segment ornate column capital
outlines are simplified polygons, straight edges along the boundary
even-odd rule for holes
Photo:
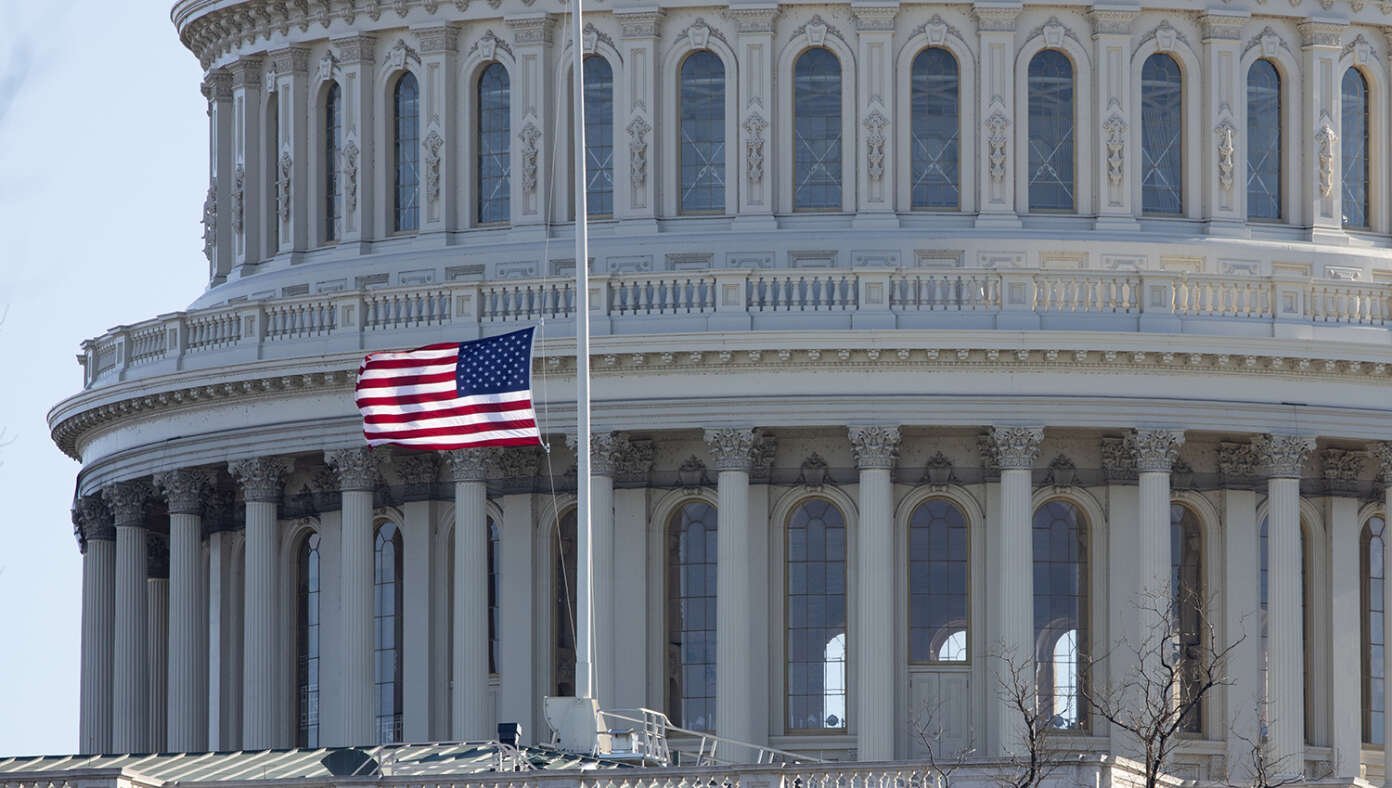
[[[1260,461],[1254,448],[1251,443],[1221,442],[1218,451],[1218,464],[1219,472],[1225,486],[1241,486],[1250,485],[1259,475]]]
[[[1386,441],[1369,444],[1368,449],[1370,454],[1378,466],[1380,475],[1385,485],[1392,486],[1392,441]]]
[[[375,59],[376,36],[365,34],[360,34],[331,39],[331,43],[338,48],[338,58],[340,65],[372,64]]]
[[[1145,429],[1134,429],[1127,435],[1127,445],[1134,457],[1136,470],[1140,473],[1157,472],[1169,473],[1174,464],[1185,438],[1183,430]]]
[[[993,426],[990,435],[990,445],[993,450],[999,466],[1002,470],[1017,469],[1031,470],[1039,453],[1043,437],[1043,427],[1009,426]]]
[[[758,432],[751,428],[717,428],[704,430],[704,438],[713,460],[713,466],[718,471],[740,471],[748,473],[752,467],[752,451]]]
[[[1094,35],[1119,34],[1127,34],[1131,33],[1132,24],[1139,14],[1139,6],[1134,8],[1122,7],[1099,8],[1095,6],[1089,10],[1088,15],[1093,26]]]
[[[235,520],[235,504],[233,494],[229,491],[214,490],[205,497],[202,513],[203,517],[203,531],[207,534],[238,530],[242,525]]]
[[[1250,18],[1250,12],[1215,12],[1211,11],[1200,16],[1201,38],[1204,43],[1218,40],[1235,41],[1240,41],[1242,29]]]
[[[325,462],[336,472],[340,491],[374,491],[379,479],[378,458],[369,446],[325,451]]]
[[[149,502],[154,496],[154,490],[148,479],[143,478],[114,484],[102,489],[102,495],[112,514],[117,527],[135,526],[144,528],[144,519]]]
[[[978,31],[983,32],[1011,32],[1015,30],[1017,18],[1022,9],[1022,4],[1017,2],[979,2],[972,5],[972,12],[977,21]]]
[[[1108,483],[1135,483],[1138,477],[1137,472],[1136,455],[1131,449],[1128,438],[1111,436],[1101,438],[1100,449],[1104,476]]]
[[[1327,493],[1349,493],[1356,492],[1359,480],[1367,455],[1363,452],[1332,448],[1328,448],[1319,452],[1321,472]]]
[[[483,482],[487,480],[491,470],[496,471],[500,453],[491,448],[465,448],[445,452],[444,457],[450,478],[454,483],[471,482]]]
[[[777,3],[765,6],[747,7],[732,7],[724,10],[723,15],[734,22],[737,33],[773,33],[775,20],[779,13]]]
[[[610,432],[591,433],[590,446],[590,475],[613,477],[617,457],[627,450],[629,443],[628,438],[624,433]],[[566,439],[567,446],[573,451],[577,448],[578,436],[574,434],[567,434]]]
[[[232,99],[233,76],[230,70],[223,68],[208,72],[200,87],[205,98],[210,102],[219,101],[228,101]]]
[[[866,3],[853,2],[851,8],[857,31],[893,31],[895,18],[899,10],[898,4]]]
[[[897,459],[901,438],[899,425],[853,425],[848,428],[849,439],[860,470],[881,469],[892,469]]]
[[[1314,47],[1335,48],[1340,46],[1342,34],[1346,28],[1345,24],[1324,20],[1308,19],[1298,25],[1302,40],[1302,46],[1306,48]]]
[[[73,518],[80,549],[85,550],[86,542],[93,540],[115,540],[115,529],[112,514],[100,495],[88,495],[78,499],[73,511]]]
[[[628,439],[626,449],[615,458],[614,475],[616,481],[626,483],[645,483],[649,480],[655,457],[655,446],[653,441],[644,439]]]
[[[248,502],[279,502],[285,477],[290,473],[291,463],[287,457],[259,457],[231,461],[228,465],[229,473],[243,489],[244,499]]]
[[[761,433],[756,436],[752,452],[751,481],[768,484],[777,450],[777,438],[770,434]]]
[[[391,461],[402,483],[407,489],[408,498],[423,491],[427,491],[436,482],[440,463],[434,451],[394,456]]]
[[[459,30],[459,26],[454,23],[448,23],[441,25],[436,25],[412,29],[419,41],[421,54],[453,53],[457,49]]]
[[[263,58],[259,56],[249,56],[240,58],[230,66],[233,77],[233,87],[248,90],[259,90],[262,86],[262,72]]]
[[[506,479],[532,479],[538,475],[542,459],[542,451],[540,447],[533,446],[499,449],[496,456],[499,474]]]
[[[1315,438],[1311,436],[1268,434],[1253,437],[1252,445],[1265,475],[1270,478],[1300,478],[1305,463],[1315,445]]]
[[[513,31],[514,43],[518,45],[542,45],[551,43],[552,38],[553,20],[551,15],[542,13],[515,17],[505,17],[504,21]]]
[[[214,486],[212,472],[204,468],[184,468],[155,474],[153,478],[154,485],[164,496],[171,514],[190,514],[201,515],[205,493]]]
[[[614,9],[613,17],[619,21],[621,37],[625,39],[638,38],[652,38],[658,35],[661,22],[665,14],[664,10],[647,8],[630,10]]]
[[[308,73],[310,48],[292,46],[268,52],[274,73],[282,75],[295,75],[302,76]]]

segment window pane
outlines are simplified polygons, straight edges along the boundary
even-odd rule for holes
[[[591,56],[583,60],[586,150],[586,189],[587,211],[589,216],[611,216],[613,212],[613,80],[611,65],[603,57]]]
[[[1029,209],[1034,210],[1074,210],[1074,126],[1075,120],[1073,75],[1071,61],[1058,50],[1042,50],[1030,61],[1028,81],[1029,100],[1028,154],[1029,170]]]
[[[499,594],[500,571],[499,556],[501,534],[497,524],[491,517],[487,519],[488,535],[487,555],[489,627],[489,673],[499,673],[499,640],[498,635],[500,619]],[[454,620],[452,611],[450,621]]]
[[[1183,138],[1182,77],[1177,62],[1167,54],[1153,54],[1143,63],[1142,78],[1142,183],[1143,211],[1147,213],[1182,214],[1182,150]]]
[[[480,77],[478,87],[478,221],[482,224],[510,221],[510,80],[507,70],[499,63],[493,63],[486,68]]]
[[[297,679],[296,684],[296,747],[319,747],[319,600],[320,596],[319,547],[320,538],[317,532],[310,534],[301,541],[297,557],[296,656]]]
[[[553,638],[552,661],[554,695],[574,697],[576,660],[575,641],[575,588],[577,565],[576,512],[572,509],[560,518],[551,548],[553,561],[553,599],[552,622]]]
[[[402,642],[402,603],[403,599],[402,566],[403,553],[401,532],[394,523],[381,524],[377,531],[374,554],[374,603],[376,714],[377,738],[379,743],[400,742],[403,737],[402,725],[403,697],[401,646]]]
[[[911,77],[911,182],[912,204],[913,208],[958,209],[960,205],[959,184],[959,146],[958,65],[953,55],[943,48],[927,48],[917,55],[913,63]]]
[[[1181,661],[1180,703],[1187,703],[1196,697],[1201,680],[1204,621],[1204,596],[1202,550],[1202,531],[1196,515],[1184,505],[1171,504],[1171,582],[1173,613]],[[1182,727],[1185,732],[1199,733],[1202,728],[1202,705],[1196,705],[1183,718]]]
[[[785,643],[787,672],[787,726],[788,731],[845,730],[847,709],[846,672],[847,668],[846,601],[844,583],[835,582],[835,578],[844,576],[845,524],[841,512],[826,499],[808,499],[794,511],[788,524],[786,608],[788,612]],[[809,549],[800,557],[795,556],[792,548],[794,533]],[[795,571],[808,578],[805,584],[795,586],[792,581]]]
[[[1385,519],[1374,516],[1365,523],[1361,541],[1361,629],[1363,649],[1361,662],[1362,714],[1363,742],[1382,745],[1385,720],[1385,712],[1382,685],[1385,678],[1383,668],[1383,651],[1385,647],[1383,616],[1385,612],[1382,585],[1385,579],[1382,558],[1385,534]]]
[[[960,509],[946,499],[931,499],[918,506],[911,515],[909,526],[910,661],[946,661],[957,662],[966,660],[968,618],[967,523]]]
[[[1366,80],[1356,68],[1348,68],[1342,79],[1341,113],[1342,207],[1344,225],[1350,227],[1367,227],[1368,221],[1369,170],[1368,165],[1368,93]]]
[[[675,724],[693,730],[714,731],[715,685],[717,520],[715,508],[704,502],[692,500],[673,514],[667,528],[667,713]]]
[[[1281,136],[1281,79],[1273,64],[1266,60],[1256,60],[1249,69],[1247,84],[1247,113],[1248,217],[1259,219],[1281,219],[1281,206],[1282,143]]]
[[[326,241],[331,241],[337,238],[338,204],[339,195],[338,176],[338,159],[341,118],[339,85],[335,82],[330,85],[325,98],[324,115],[324,220],[323,236]]]
[[[1082,513],[1070,502],[1055,499],[1040,506],[1034,514],[1033,525],[1036,547],[1034,555],[1034,626],[1037,663],[1051,667],[1039,670],[1038,704],[1054,728],[1081,728],[1085,723],[1085,709],[1080,701],[1082,677],[1080,651],[1087,645],[1087,582],[1088,578],[1087,525]],[[1037,549],[1041,543],[1048,545],[1044,551]]]
[[[393,154],[395,163],[394,180],[394,202],[393,231],[412,231],[418,228],[419,134],[418,86],[414,75],[407,71],[398,81],[394,93],[394,117]]]
[[[696,213],[719,213],[725,211],[725,74],[723,64],[718,56],[706,49],[690,54],[682,64],[680,79],[680,211]]]
[[[841,72],[839,62],[833,53],[824,48],[812,48],[803,53],[796,62],[794,80],[794,209],[840,209],[842,203],[841,190],[841,121]]]

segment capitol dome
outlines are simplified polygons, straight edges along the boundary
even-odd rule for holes
[[[681,729],[830,761],[901,761],[952,752],[999,763],[1020,753],[1019,717],[1001,691],[1014,667],[1057,746],[1085,756],[1134,754],[1137,745],[1095,702],[1144,658],[1124,656],[1164,618],[1181,657],[1171,702],[1201,696],[1181,721],[1171,776],[1218,783],[1252,768],[1253,742],[1278,772],[1380,784],[1392,742],[1386,523],[1392,476],[1392,3],[1354,0],[900,3],[591,0],[582,34],[591,298],[597,696],[606,709],[654,709]],[[82,389],[50,412],[53,441],[81,464],[73,519],[84,556],[80,747],[84,753],[232,750],[490,739],[498,722],[522,722],[526,741],[548,740],[543,698],[574,692],[575,356],[570,5],[564,0],[179,0],[172,21],[206,72],[210,178],[203,216],[208,286],[182,313],[140,316],[82,344]],[[499,334],[540,324],[532,382],[549,448],[428,453],[366,448],[352,387],[364,352]],[[1203,669],[1221,651],[1225,681],[1201,689]]]

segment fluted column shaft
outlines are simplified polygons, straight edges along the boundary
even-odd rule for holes
[[[722,737],[742,741],[750,741],[754,732],[750,729],[751,705],[754,701],[753,666],[747,655],[751,626],[749,605],[753,568],[750,563],[749,482],[754,431],[746,429],[721,429],[706,431],[706,440],[718,472],[717,491],[718,530],[717,549],[716,652],[716,732]]]
[[[97,497],[91,495],[79,502],[79,525],[85,547],[83,555],[82,618],[79,749],[82,754],[104,753],[112,750],[112,692],[115,574],[115,532],[105,507]]]
[[[453,451],[447,457],[455,483],[454,564],[452,593],[454,597],[452,629],[453,647],[452,721],[451,734],[457,740],[477,741],[492,738],[488,729],[490,714],[488,707],[489,694],[488,569],[487,564],[488,536],[486,486],[487,469],[492,452],[476,449]]]
[[[112,724],[112,750],[124,753],[148,751],[149,711],[149,662],[147,581],[148,535],[144,520],[145,501],[149,494],[140,482],[126,482],[105,489],[104,493],[115,517],[116,531],[116,568]]]
[[[201,542],[203,497],[211,483],[211,476],[199,471],[182,470],[156,476],[154,483],[164,491],[169,510],[169,556],[166,745],[171,752],[201,752],[208,748],[208,721],[207,698],[208,659],[205,632],[206,622]]]
[[[165,577],[150,577],[147,581],[147,626],[149,649],[149,726],[147,736],[147,745],[151,751],[160,752],[168,751],[167,738],[169,600],[169,579]]]
[[[594,653],[592,663],[595,679],[594,694],[603,704],[612,704],[616,682],[615,670],[614,577],[613,557],[614,553],[614,464],[617,457],[627,446],[627,437],[617,433],[592,433],[590,443],[590,500],[591,514],[592,596],[593,606],[592,617]],[[572,437],[568,439],[574,449],[576,442]]]
[[[374,458],[369,449],[347,449],[326,453],[326,459],[338,474],[341,496],[341,529],[342,533],[340,579],[342,696],[341,700],[343,741],[330,743],[341,745],[364,745],[376,743],[374,690],[373,587],[373,493],[377,478]]]
[[[1138,523],[1136,597],[1133,603],[1138,619],[1138,640],[1129,651],[1157,657],[1174,623],[1171,604],[1172,595],[1171,514],[1171,469],[1183,440],[1183,432],[1164,430],[1137,430],[1130,436],[1138,474]],[[1139,664],[1134,666],[1144,676],[1159,675],[1152,672],[1155,664]]]
[[[898,426],[850,427],[849,435],[859,469],[859,512],[857,542],[857,623],[857,690],[855,708],[859,760],[893,760],[898,716],[895,707],[894,589],[895,561],[891,475],[900,439]]]
[[[277,717],[283,706],[278,703],[277,661],[279,653],[277,589],[279,544],[278,507],[283,479],[289,470],[288,462],[280,458],[257,458],[230,463],[229,470],[242,486],[245,500],[242,748],[252,750],[277,747]]]

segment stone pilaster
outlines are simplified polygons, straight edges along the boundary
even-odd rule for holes
[[[664,12],[654,8],[629,10],[615,9],[614,14],[620,25],[622,36],[619,46],[624,57],[624,68],[615,70],[618,83],[615,97],[614,162],[615,184],[623,184],[615,189],[615,211],[618,218],[651,223],[655,213],[657,194],[656,184],[660,161],[657,157],[657,81],[654,77],[660,70],[658,37]]]
[[[895,704],[895,634],[894,572],[885,569],[894,566],[896,554],[893,521],[892,473],[901,439],[899,426],[850,426],[849,437],[859,471],[859,507],[857,557],[858,578],[856,648],[857,690],[855,708],[858,736],[858,757],[862,760],[882,761],[895,760],[896,722],[900,717]]]
[[[1184,439],[1183,430],[1139,429],[1130,433],[1129,440],[1138,473],[1139,493],[1138,529],[1139,533],[1136,596],[1136,603],[1140,610],[1160,613],[1167,609],[1171,591],[1171,562],[1170,473]],[[1153,633],[1143,628],[1140,634],[1144,637]],[[1161,621],[1151,621],[1152,626],[1160,625]]]
[[[758,702],[753,685],[753,667],[747,657],[747,645],[753,636],[750,611],[747,604],[754,580],[754,568],[749,558],[750,528],[749,513],[749,476],[756,433],[753,429],[721,428],[705,430],[705,440],[718,476],[717,490],[719,521],[717,568],[716,657],[716,734],[739,741],[752,741],[757,732],[750,729],[749,721],[754,713],[753,704]]]
[[[1203,110],[1201,118],[1199,147],[1204,163],[1204,202],[1210,234],[1227,235],[1243,232],[1246,215],[1246,154],[1242,142],[1245,138],[1245,106],[1239,98],[1238,88],[1245,83],[1245,73],[1241,73],[1241,32],[1250,15],[1247,11],[1213,9],[1200,16],[1203,50]]]
[[[977,221],[978,226],[1019,227],[1016,209],[1017,200],[1013,141],[1020,123],[1014,101],[1015,21],[1023,6],[1018,2],[995,2],[985,1],[972,4],[978,27],[980,73],[978,79],[978,116],[981,120],[976,149],[980,151],[977,178],[980,190],[980,210]]]
[[[857,31],[857,128],[859,143],[853,148],[857,161],[857,220],[863,225],[898,226],[893,218],[896,166],[894,135],[896,113],[893,34],[899,4],[879,2],[853,2],[851,9]]]
[[[1335,633],[1360,632],[1361,578],[1360,554],[1361,523],[1358,516],[1357,481],[1367,454],[1328,447],[1319,452],[1321,472],[1324,477],[1327,495],[1323,498],[1324,542],[1329,558],[1328,593],[1322,615],[1312,617],[1320,629],[1310,634],[1334,644]],[[1332,759],[1337,777],[1348,778],[1357,777],[1361,754],[1361,663],[1359,650],[1335,647],[1326,651],[1326,666],[1323,672],[1307,665],[1307,673],[1313,681],[1321,681],[1325,704],[1331,724],[1329,743],[1336,753]]]
[[[1311,18],[1299,24],[1302,41],[1302,76],[1299,81],[1303,94],[1300,128],[1285,145],[1302,144],[1307,152],[1296,159],[1303,167],[1292,197],[1298,199],[1303,196],[1303,203],[1292,209],[1291,222],[1309,226],[1312,241],[1343,239],[1341,203],[1341,121],[1340,100],[1343,71],[1339,68],[1342,46],[1342,33],[1346,26],[1343,22]],[[1287,206],[1296,201],[1287,198]]]
[[[177,752],[194,752],[207,750],[207,690],[208,664],[200,602],[204,599],[202,559],[202,514],[205,497],[212,488],[213,477],[206,469],[182,469],[154,475],[154,483],[164,494],[170,514],[169,531],[168,647],[167,748]]]
[[[569,189],[563,178],[558,181],[551,176],[551,167],[556,158],[555,145],[565,145],[566,141],[554,139],[554,106],[551,58],[554,20],[549,14],[535,12],[505,18],[512,31],[517,65],[511,77],[511,127],[513,135],[512,156],[511,201],[514,224],[518,226],[543,225],[547,220],[548,188]]]
[[[225,68],[209,72],[202,85],[202,91],[208,102],[209,132],[209,184],[204,206],[204,252],[208,261],[210,285],[223,283],[235,264],[231,212],[235,154],[234,138],[235,118],[231,71]]]
[[[377,39],[370,35],[355,35],[336,39],[331,42],[338,52],[338,73],[342,102],[342,137],[339,156],[340,189],[343,199],[341,243],[357,243],[370,239],[381,229],[374,227],[375,196],[373,186],[375,182],[375,101],[374,64]]]
[[[148,539],[145,517],[152,490],[147,479],[117,483],[103,490],[103,496],[114,517],[116,529],[116,570],[113,687],[112,746],[116,752],[145,752],[149,750],[149,648],[147,583]]]
[[[379,477],[376,458],[370,448],[353,448],[326,452],[326,461],[337,475],[341,497],[340,587],[342,653],[340,657],[342,680],[340,741],[326,744],[351,746],[369,744],[376,741],[373,660],[373,493]]]
[[[613,613],[614,605],[614,589],[611,581],[614,573],[614,475],[616,467],[629,446],[628,437],[623,433],[592,433],[590,442],[591,512],[592,589],[594,616],[592,626],[598,655],[614,654],[615,625]],[[617,676],[614,672],[615,660],[600,657],[593,665],[596,697],[602,700],[612,696]],[[577,441],[575,436],[567,436],[567,442],[573,450]]]
[[[421,169],[419,204],[421,211],[420,234],[425,235],[458,229],[458,218],[464,213],[460,202],[465,192],[458,184],[458,173],[469,171],[456,161],[453,152],[464,147],[448,145],[446,141],[459,139],[463,131],[456,126],[457,113],[440,109],[453,106],[461,94],[457,82],[458,28],[453,23],[414,29],[419,41],[423,78],[420,85],[422,102],[420,135],[421,145],[420,155]]]
[[[452,686],[452,737],[458,740],[476,740],[489,738],[489,695],[487,559],[488,543],[486,481],[499,453],[490,449],[465,449],[448,452],[445,456],[455,487],[455,494],[453,619],[451,623],[453,643]]]
[[[725,11],[736,25],[736,56],[747,79],[741,79],[738,100],[738,213],[740,222],[772,225],[775,176],[773,165],[775,158],[772,113],[776,104],[774,92],[774,26],[779,12],[776,4],[757,6],[734,6]]]
[[[237,267],[253,266],[264,258],[267,225],[264,216],[269,213],[266,207],[271,196],[268,192],[269,170],[263,149],[263,104],[262,57],[241,57],[232,66],[233,115],[232,178],[230,201],[230,229],[233,239],[234,260]]]
[[[75,517],[83,552],[82,616],[79,751],[82,755],[112,751],[112,683],[115,612],[114,604],[116,567],[115,530],[111,514],[100,496],[90,495],[78,499]]]
[[[308,164],[312,156],[310,140],[318,141],[318,136],[309,130],[308,92],[308,67],[309,49],[300,47],[289,47],[269,52],[270,70],[267,76],[267,89],[274,89],[278,107],[276,115],[278,130],[275,136],[276,149],[266,151],[273,159],[276,176],[275,185],[276,216],[273,248],[280,254],[303,250],[309,247],[309,198],[315,191],[308,178]]]
[[[1131,40],[1132,24],[1139,11],[1137,7],[1093,7],[1089,12],[1093,29],[1094,55],[1096,59],[1094,137],[1099,142],[1094,147],[1093,175],[1098,227],[1123,229],[1135,226],[1133,214],[1140,214],[1140,206],[1133,206],[1133,172],[1140,171],[1134,164],[1142,158],[1138,146],[1140,138],[1139,128],[1132,130],[1130,121],[1138,114],[1135,109],[1137,98],[1132,96],[1131,61]]]

